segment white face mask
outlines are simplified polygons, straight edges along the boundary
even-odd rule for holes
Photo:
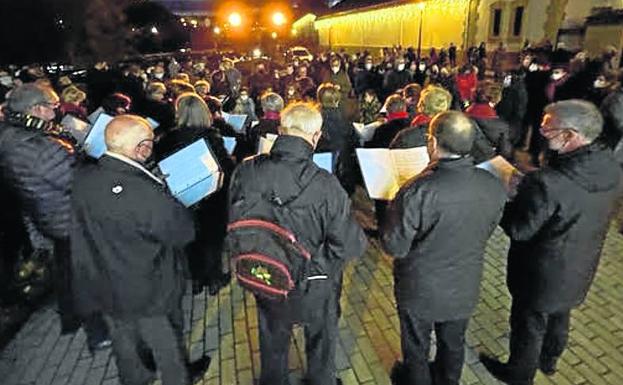
[[[565,75],[565,73],[563,72],[554,72],[551,76],[552,79],[556,81],[562,79]]]
[[[531,64],[528,69],[529,69],[530,72],[536,72],[538,69],[538,65],[536,64]]]
[[[340,67],[332,67],[332,69],[333,73],[337,74],[340,70]]]
[[[365,66],[366,70],[368,70],[368,71],[372,69],[373,66],[372,63],[366,63]]]
[[[406,67],[405,64],[398,64],[397,68],[399,72],[400,71],[403,71],[405,68]]]
[[[154,77],[158,79],[163,79],[164,77],[164,73],[154,73]]]
[[[295,93],[295,91],[293,90],[288,90],[288,94],[289,96],[293,96]]]
[[[249,98],[249,96],[247,95],[241,95],[240,98],[242,101],[247,101]]]
[[[596,79],[594,83],[594,87],[600,89],[602,89],[607,87],[607,83],[605,80],[601,79]]]
[[[511,86],[512,82],[512,78],[511,76],[507,76],[504,78],[503,87],[507,88]]]
[[[420,64],[418,68],[420,69],[418,70],[422,72],[426,70],[426,65],[424,64]]]

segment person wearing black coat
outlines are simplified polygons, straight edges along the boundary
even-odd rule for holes
[[[185,246],[193,240],[195,234],[192,218],[189,211],[167,194],[164,183],[142,166],[151,153],[154,137],[149,122],[137,116],[122,115],[113,119],[106,129],[106,143],[109,151],[98,161],[85,162],[77,169],[72,200],[71,250],[75,292],[79,311],[86,315],[101,310],[110,328],[120,380],[123,385],[142,385],[154,379],[155,374],[144,366],[141,353],[145,349],[151,350],[164,385],[188,385],[187,371],[184,364],[181,303],[184,286],[183,263]]]
[[[495,83],[486,83],[479,87],[476,94],[476,102],[466,109],[466,114],[475,122],[477,129],[477,134],[471,154],[477,164],[484,162],[498,155],[500,155],[510,161],[513,157],[512,145],[509,138],[510,132],[509,125],[498,117],[494,107],[500,99],[501,95],[500,89]]]
[[[189,246],[189,252],[190,272],[193,279],[193,289],[195,293],[200,292],[204,285],[207,285],[211,294],[216,294],[218,290],[229,282],[229,277],[221,276],[221,253],[227,225],[227,188],[224,187],[198,204],[194,211],[197,230],[197,237],[195,242]],[[195,94],[183,94],[176,102],[177,106],[178,126],[158,142],[155,147],[155,158],[159,161],[193,143],[200,139],[204,139],[218,162],[224,175],[223,186],[228,186],[235,164],[225,148],[223,139],[217,129],[211,127],[212,121],[208,107],[201,97]]]
[[[356,96],[361,96],[366,91],[371,89],[374,90],[377,95],[381,93],[382,78],[374,68],[373,64],[373,60],[371,56],[367,56],[365,60],[364,67],[357,72],[356,71],[354,82],[354,88]]]
[[[387,122],[378,127],[375,131],[372,138],[366,143],[366,148],[389,148],[392,141],[397,134],[410,126],[411,121],[410,121],[405,99],[399,95],[392,95],[387,100],[385,104],[387,112]]]
[[[403,186],[389,207],[382,229],[382,244],[387,253],[396,258],[394,264],[395,293],[401,328],[401,343],[404,363],[401,371],[395,371],[397,383],[430,385],[435,384],[459,385],[464,359],[464,336],[468,322],[478,302],[480,284],[483,272],[484,248],[501,217],[507,196],[502,183],[489,173],[475,167],[469,155],[475,135],[473,123],[460,112],[444,112],[432,120],[430,128],[429,151],[431,163],[426,170]],[[431,371],[428,362],[430,334],[434,327],[437,336],[438,352]]]
[[[11,197],[11,201],[3,203],[8,204],[7,213],[3,214],[3,221],[19,218],[21,223],[6,223],[1,227],[8,227],[14,231],[22,229],[25,221],[33,223],[33,229],[54,244],[53,278],[61,321],[62,333],[74,332],[79,326],[79,321],[75,315],[71,293],[68,248],[70,222],[70,198],[73,178],[74,148],[70,143],[52,134],[55,110],[59,105],[59,99],[56,93],[50,88],[29,83],[16,88],[9,97],[5,110],[5,121],[0,123],[0,173],[2,184],[7,190],[2,193]]]
[[[605,98],[601,105],[600,109],[604,119],[604,128],[598,140],[613,150],[621,140],[623,136],[623,88],[620,88]]]
[[[385,95],[390,95],[400,89],[401,89],[412,82],[413,78],[410,72],[406,68],[406,59],[403,57],[396,59],[395,68],[387,73],[383,82],[383,90]]]
[[[322,118],[313,105],[298,103],[288,106],[282,113],[282,134],[275,142],[270,154],[258,156],[244,162],[237,168],[232,179],[229,194],[229,219],[231,223],[245,219],[262,218],[270,220],[290,230],[296,237],[299,243],[312,252],[309,276],[318,278],[309,281],[307,290],[293,290],[285,302],[273,301],[256,296],[259,325],[259,335],[261,367],[260,385],[288,385],[288,350],[292,325],[296,322],[305,326],[307,369],[307,377],[309,385],[336,385],[335,355],[338,338],[339,300],[341,293],[342,272],[347,261],[362,256],[367,244],[364,233],[352,216],[350,200],[336,178],[313,163],[312,154],[321,134]],[[291,202],[285,211],[279,211],[272,206],[277,202]],[[285,213],[277,218],[276,212]]]
[[[506,75],[504,81],[502,95],[500,102],[496,106],[496,111],[499,117],[510,125],[510,140],[514,147],[523,147],[527,133],[524,129],[523,123],[526,117],[528,101],[528,92],[525,85],[524,76],[518,72]]]
[[[340,107],[341,100],[341,91],[332,84],[327,83],[320,86],[318,93],[318,100],[321,105],[321,112],[323,121],[321,130],[322,135],[316,149],[316,153],[330,152],[334,154],[334,172],[340,182],[349,195],[354,193],[357,176],[356,177],[357,168],[354,151],[354,147],[357,140],[353,125],[344,118],[342,110]]]
[[[156,120],[159,124],[155,134],[158,136],[171,130],[175,125],[175,111],[173,106],[165,101],[165,96],[167,92],[166,86],[160,82],[155,81],[148,84],[145,93],[145,97],[138,102],[135,110],[139,115]]]
[[[267,134],[278,135],[279,133],[280,119],[280,113],[283,109],[285,104],[283,98],[275,93],[272,92],[262,95],[261,100],[263,115],[258,124],[252,127],[249,127],[245,140],[247,149],[244,157],[250,156],[256,154],[260,137],[266,137]]]
[[[584,101],[570,100],[549,105],[545,110],[542,132],[551,150],[557,153],[545,168],[527,175],[519,185],[516,197],[508,204],[501,225],[512,240],[508,260],[507,283],[512,297],[510,351],[509,362],[505,364],[486,356],[481,359],[491,373],[502,381],[520,385],[532,384],[538,367],[546,375],[555,374],[557,361],[563,352],[567,342],[571,310],[583,303],[595,276],[607,231],[621,191],[621,171],[609,150],[594,142],[602,130],[603,121],[596,106]]]

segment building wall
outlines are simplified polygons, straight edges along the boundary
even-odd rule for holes
[[[342,15],[317,20],[315,26],[318,31],[320,46],[336,48],[363,47],[376,48],[398,45],[418,47],[420,21],[422,21],[422,48],[448,46],[451,41],[460,46],[464,40],[468,0],[455,0],[451,2],[444,0],[429,0],[424,2],[425,6],[412,3],[361,12]]]
[[[533,42],[540,42],[545,36],[544,28],[548,15],[548,8],[551,0],[480,0],[478,7],[477,33],[474,40],[471,44],[487,43],[488,47],[492,49],[502,41],[510,51],[518,51],[522,46],[524,41],[527,39]],[[520,36],[513,36],[514,13],[517,7],[524,6],[524,12]],[[494,9],[501,9],[502,13],[501,32],[498,37],[492,35],[493,25],[493,15]]]
[[[593,7],[602,7],[623,8],[623,0],[569,0],[565,10],[565,23],[574,24],[583,24],[585,18],[589,16]]]

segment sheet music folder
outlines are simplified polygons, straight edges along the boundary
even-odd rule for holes
[[[165,176],[166,183],[174,197],[187,207],[192,206],[220,189],[223,181],[223,174],[217,161],[205,140],[201,139],[161,161],[158,165],[161,171]]]

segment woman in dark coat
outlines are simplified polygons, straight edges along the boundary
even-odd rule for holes
[[[196,206],[194,211],[197,230],[197,239],[189,248],[189,262],[194,292],[200,291],[202,286],[208,285],[211,294],[215,294],[219,288],[228,283],[228,278],[221,275],[221,250],[226,231],[227,219],[227,187],[234,168],[234,163],[225,149],[223,139],[219,131],[212,127],[212,116],[205,101],[195,93],[186,93],[179,96],[176,102],[177,127],[165,136],[156,144],[155,151],[157,159],[161,160],[200,139],[205,139],[213,154],[216,158],[224,175],[222,188],[216,193],[205,199]]]
[[[334,154],[334,172],[347,193],[351,195],[354,191],[357,178],[357,169],[354,152],[354,146],[357,140],[354,131],[354,126],[344,118],[340,105],[341,97],[340,90],[330,83],[325,83],[318,88],[318,100],[321,105],[321,111],[323,119],[322,132],[322,136],[316,150],[317,153],[330,152]]]

